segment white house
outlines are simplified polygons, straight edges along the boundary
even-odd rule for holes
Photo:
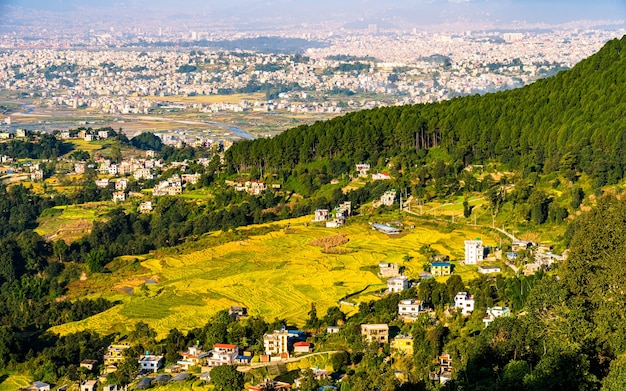
[[[397,194],[395,190],[389,190],[384,193],[380,198],[380,203],[385,206],[390,206],[394,204],[396,199],[396,194]]]
[[[486,327],[497,318],[502,317],[511,317],[511,310],[507,307],[496,306],[494,307],[489,307],[486,311],[486,316],[483,321]]]
[[[328,326],[326,330],[328,334],[335,334],[340,332],[340,327],[338,326]]]
[[[474,265],[478,262],[483,260],[484,256],[484,251],[483,244],[482,240],[478,239],[476,240],[467,240],[464,242],[465,246],[465,264],[470,265]]]
[[[128,180],[126,179],[120,179],[115,182],[115,189],[119,191],[125,191],[128,185]]]
[[[466,292],[458,292],[454,299],[455,307],[461,310],[462,315],[468,315],[472,313],[474,309],[474,301],[473,297]]]
[[[114,192],[113,195],[112,200],[115,202],[121,202],[125,201],[126,197],[124,192],[122,191],[118,191],[120,192]]]
[[[372,180],[387,180],[391,179],[391,176],[389,174],[382,172],[384,173],[377,173],[372,175]]]
[[[151,355],[148,354],[141,357],[138,361],[140,365],[140,371],[147,371],[155,373],[163,366],[164,362],[164,356]]]
[[[359,177],[363,177],[367,176],[370,169],[370,164],[366,163],[358,163],[360,164],[356,164],[356,169],[358,173]]]
[[[288,353],[288,336],[289,332],[287,330],[283,329],[279,331],[275,330],[272,334],[265,334],[263,337],[265,352],[268,355],[279,355],[284,353]]]
[[[151,201],[148,201],[140,203],[139,209],[140,213],[150,213],[148,212],[152,211],[152,203]]]
[[[96,391],[97,387],[97,381],[95,380],[86,380],[82,382],[80,387],[80,391]]]
[[[197,345],[192,345],[194,346],[190,346],[186,352],[181,352],[180,354],[182,358],[181,360],[177,361],[177,364],[181,366],[185,370],[189,370],[190,367],[195,366],[202,366],[203,360],[205,360],[208,354],[208,352],[203,351],[201,346]]]
[[[316,209],[314,213],[314,220],[312,221],[318,222],[323,221],[327,221],[329,217],[329,210],[327,209]]]
[[[209,351],[207,357],[207,366],[212,367],[223,365],[229,365],[233,364],[236,358],[239,354],[239,350],[237,346],[232,344],[215,344],[212,350]]]
[[[405,290],[409,289],[409,280],[407,276],[397,276],[399,277],[394,277],[387,279],[388,291],[391,293],[398,293]]]
[[[499,273],[501,272],[501,268],[496,266],[478,266],[478,273],[484,274]]]
[[[31,388],[40,391],[50,391],[50,384],[43,382],[39,381],[35,381],[32,386]]]
[[[109,179],[107,178],[96,179],[95,183],[98,188],[107,188],[109,185]]]
[[[306,342],[297,342],[293,344],[295,354],[296,353],[309,353],[312,351],[312,347],[310,343]]]
[[[398,304],[398,316],[406,320],[410,320],[415,319],[419,316],[420,312],[424,310],[423,303],[418,300],[407,299],[403,300],[400,300]]]

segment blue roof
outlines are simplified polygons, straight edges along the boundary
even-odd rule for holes
[[[432,265],[432,267],[449,267],[452,265],[448,262],[433,262]]]

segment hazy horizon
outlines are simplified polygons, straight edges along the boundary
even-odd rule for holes
[[[479,0],[430,0],[426,1],[390,0],[383,2],[371,0],[345,0],[340,2],[328,0],[319,0],[315,2],[305,2],[293,0],[271,0],[262,2],[250,0],[214,1],[189,0],[179,3],[162,0],[138,0],[114,1],[107,3],[91,0],[0,0],[0,25],[11,23],[3,16],[16,11],[24,11],[19,19],[12,22],[36,26],[39,18],[48,22],[50,18],[79,17],[89,20],[93,18],[101,23],[114,22],[132,23],[139,22],[143,23],[182,20],[200,20],[205,23],[218,22],[230,22],[234,28],[244,26],[248,28],[327,22],[342,23],[379,23],[381,28],[396,28],[411,25],[418,27],[440,24],[465,24],[488,23],[496,27],[505,27],[512,22],[532,24],[560,24],[574,21],[587,20],[623,21],[626,11],[626,1],[608,0],[594,2],[574,1],[506,0],[499,1]]]

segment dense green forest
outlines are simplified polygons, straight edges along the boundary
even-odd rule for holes
[[[623,133],[626,126],[626,90],[622,88],[626,80],[626,37],[608,42],[597,54],[577,64],[574,68],[520,89],[479,96],[470,96],[432,104],[384,108],[356,112],[328,121],[293,128],[273,138],[238,142],[227,151],[227,159],[233,170],[247,170],[253,167],[272,172],[293,168],[297,165],[322,159],[342,158],[351,164],[366,161],[376,164],[381,159],[400,156],[408,163],[419,162],[424,150],[435,147],[443,148],[451,157],[453,162],[460,164],[480,164],[492,160],[507,164],[510,168],[542,172],[562,171],[573,180],[578,172],[585,172],[594,179],[598,187],[614,183],[623,178],[626,165],[626,138]]]

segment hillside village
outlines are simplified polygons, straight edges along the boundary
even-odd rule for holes
[[[104,355],[83,360],[79,363],[87,377],[96,380],[83,380],[80,384],[80,391],[113,391],[128,388],[110,382],[121,363],[130,360],[137,363],[131,389],[142,389],[195,379],[210,383],[212,369],[221,366],[233,366],[243,373],[260,368],[275,367],[298,361],[317,354],[337,354],[324,347],[324,342],[356,331],[340,318],[333,324],[300,330],[282,327],[263,334],[256,348],[238,346],[225,340],[204,348],[198,341],[175,353],[176,361],[166,360],[163,349],[159,355],[148,351],[138,356],[127,355],[134,345],[122,339],[109,345]],[[414,353],[414,336],[403,331],[416,322],[434,325],[459,316],[466,318],[472,316],[476,309],[474,296],[466,291],[457,291],[445,305],[443,314],[433,306],[432,302],[418,299],[421,294],[420,282],[432,280],[439,276],[448,276],[454,273],[454,265],[446,255],[435,255],[430,265],[431,271],[420,273],[418,279],[412,279],[405,275],[404,267],[394,263],[379,263],[378,276],[386,281],[387,289],[380,292],[381,297],[393,298],[395,319],[388,323],[361,323],[356,330],[363,344],[371,346],[391,358],[411,357]],[[302,369],[300,377],[294,379],[293,383],[267,379],[258,384],[250,384],[246,390],[299,389],[311,370],[316,380],[324,384],[323,390],[340,389],[342,379],[349,375],[342,371],[313,367],[307,370]],[[465,257],[459,264],[477,266],[478,273],[487,274],[501,273],[500,268],[487,265],[495,259],[490,252],[495,249],[484,247],[481,239],[465,240]],[[445,352],[438,357],[439,363],[430,374],[430,380],[442,385],[451,380],[455,370],[454,361],[450,354]],[[479,312],[484,328],[488,327],[498,318],[506,318],[516,316],[510,307],[494,305]],[[233,324],[250,320],[247,308],[240,306],[232,306],[223,312]],[[515,251],[528,250],[543,254],[538,258],[545,258],[547,253],[544,248],[541,252],[535,243],[520,241],[514,244]],[[39,381],[21,391],[50,390],[50,384]],[[394,375],[399,384],[405,381],[407,374],[400,370],[395,370]]]
[[[551,253],[551,246],[520,240],[513,240],[507,253],[500,248],[484,246],[479,238],[464,241],[464,259],[451,261],[448,254],[431,253],[422,271],[415,275],[407,275],[403,265],[381,262],[378,266],[378,277],[386,281],[387,288],[377,293],[380,298],[392,297],[394,320],[387,323],[359,323],[357,339],[367,346],[373,346],[390,359],[413,356],[414,338],[408,331],[412,323],[419,322],[433,326],[457,316],[471,317],[476,309],[474,296],[463,284],[458,291],[451,291],[447,301],[434,304],[433,300],[421,298],[424,291],[454,275],[456,266],[469,266],[488,278],[504,273],[511,273],[530,276],[539,271],[549,270],[554,263],[562,261],[564,257]],[[241,372],[297,362],[311,355],[336,353],[318,342],[352,334],[356,329],[346,328],[346,320],[338,320],[330,324],[299,330],[283,325],[262,335],[256,346],[242,346],[229,340],[222,340],[205,347],[197,342],[175,352],[169,352],[170,359],[165,358],[164,351],[129,356],[133,343],[122,340],[111,343],[102,357],[88,357],[77,363],[85,375],[80,384],[80,391],[109,391],[126,390],[126,385],[111,383],[121,363],[132,361],[131,388],[140,389],[196,378],[210,383],[213,368],[231,365]],[[189,167],[206,167],[212,160],[208,158],[166,162],[158,157],[156,151],[149,150],[117,161],[100,156],[85,161],[58,157],[71,172],[45,172],[44,165],[52,160],[19,160],[3,155],[4,172],[10,175],[29,173],[23,180],[38,183],[49,177],[68,174],[84,176],[91,171],[91,181],[96,188],[110,192],[110,201],[123,204],[130,198],[137,198],[139,213],[151,213],[160,196],[181,196],[187,187],[198,184],[203,174],[189,171]],[[341,230],[355,213],[352,202],[344,201],[328,209],[316,208],[311,220],[312,226]],[[269,184],[259,180],[225,180],[224,187],[259,198],[267,191],[281,191],[280,183]],[[333,370],[310,367],[316,381],[326,390],[339,389],[342,379],[348,376],[344,370]],[[453,358],[445,351],[429,375],[433,383],[444,384],[452,379],[455,368]],[[302,389],[302,384],[310,373],[303,370],[302,374],[291,383],[268,379],[248,386],[247,390],[278,389]],[[480,311],[480,319],[486,329],[495,319],[516,316],[508,306],[491,305]],[[57,133],[58,140],[81,139],[88,142],[108,139],[112,134],[105,130],[91,131],[82,130],[75,134]],[[391,175],[384,172],[370,173],[370,164],[360,163],[354,166],[354,177],[364,181],[392,181]],[[388,189],[372,203],[372,207],[397,209],[404,206],[396,189]],[[401,234],[406,229],[400,221],[369,223],[372,229],[390,237]],[[227,311],[231,323],[245,322],[249,317],[246,307],[232,306]],[[51,389],[50,384],[38,381],[22,390],[43,391]],[[407,380],[407,373],[397,368],[393,374],[399,384]],[[8,139],[38,136],[27,133],[11,135]],[[514,265],[521,254],[526,260],[521,269]],[[358,305],[345,298],[337,303],[351,306]],[[172,354],[180,358],[172,362]],[[177,173],[163,175],[173,170]]]

